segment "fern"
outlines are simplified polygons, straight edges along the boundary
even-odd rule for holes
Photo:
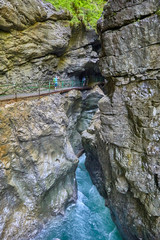
[[[58,10],[62,8],[62,9],[67,10],[71,13],[73,17],[71,21],[71,24],[78,25],[79,23],[83,23],[86,27],[89,27],[96,28],[97,22],[97,21],[100,17],[102,13],[104,4],[108,1],[104,0],[73,0],[75,1],[71,0],[44,0],[51,3],[52,3],[54,7]]]

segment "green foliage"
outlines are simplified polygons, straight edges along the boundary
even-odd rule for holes
[[[64,0],[45,0],[48,2],[52,3],[54,7],[58,10],[61,8],[67,10],[71,13],[73,17],[71,21],[71,24],[75,24],[76,25],[81,22],[86,26],[88,27],[90,26],[94,28],[96,28],[97,21],[100,17],[102,13],[104,4],[106,3],[106,0]]]

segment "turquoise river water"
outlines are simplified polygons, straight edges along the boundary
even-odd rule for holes
[[[39,235],[34,240],[52,240],[56,239],[65,240],[122,240],[116,227],[111,218],[109,209],[105,207],[104,199],[100,196],[96,188],[93,184],[87,171],[84,164],[85,160],[85,155],[83,154],[79,159],[79,165],[76,172],[76,176],[78,185],[78,199],[76,203],[68,207],[66,211],[65,216],[59,216],[53,219]]]

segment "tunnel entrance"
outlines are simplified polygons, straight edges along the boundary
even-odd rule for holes
[[[85,86],[93,86],[97,83],[99,83],[104,82],[104,78],[101,74],[100,71],[95,71],[94,68],[87,68],[81,71],[82,72],[77,72],[69,75],[69,77],[72,81],[79,82],[82,87],[83,85],[83,81],[84,77],[86,79],[85,82]]]
[[[86,80],[86,85],[91,86],[95,84],[96,83],[105,81],[104,80],[104,79],[100,72],[98,73],[97,73],[90,69],[88,69],[80,73],[79,77],[79,81],[83,81],[82,80],[85,76]]]

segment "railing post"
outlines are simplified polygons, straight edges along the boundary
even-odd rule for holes
[[[40,80],[38,83],[38,87],[39,89],[38,88],[39,92],[39,100],[40,98]]]
[[[50,94],[50,79],[49,81],[49,96]]]
[[[16,83],[14,84],[15,92],[15,100],[17,103],[17,90]]]

